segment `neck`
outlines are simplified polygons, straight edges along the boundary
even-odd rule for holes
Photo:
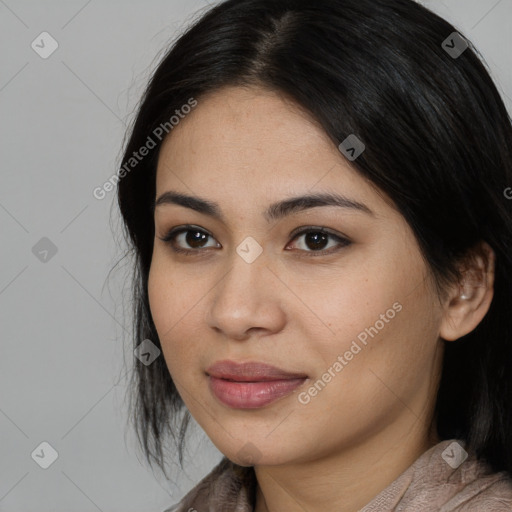
[[[434,430],[418,428],[418,421],[409,418],[409,428],[407,437],[403,438],[403,429],[390,428],[360,442],[312,460],[297,463],[275,466],[258,466],[254,468],[258,484],[257,488],[255,512],[275,512],[285,510],[289,512],[317,512],[335,509],[339,512],[356,512],[366,505],[410,466],[423,453],[439,442]]]

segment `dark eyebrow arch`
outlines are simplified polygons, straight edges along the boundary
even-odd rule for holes
[[[375,213],[363,203],[350,199],[342,195],[333,193],[317,193],[294,197],[271,204],[267,210],[263,215],[267,222],[276,221],[290,214],[316,207],[331,206],[352,209],[366,213],[375,217]],[[155,201],[152,207],[153,213],[158,206],[169,204],[174,204],[189,208],[203,214],[211,216],[225,223],[226,223],[220,208],[219,204],[198,197],[172,191],[167,191],[160,195]]]

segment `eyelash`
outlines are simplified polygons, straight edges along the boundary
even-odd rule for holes
[[[292,233],[293,236],[292,241],[303,235],[310,233],[322,233],[327,235],[341,244],[339,247],[325,250],[311,251],[299,251],[304,252],[306,257],[316,257],[335,253],[346,247],[348,247],[352,242],[346,238],[335,234],[322,227],[309,227],[296,233]],[[183,227],[171,229],[164,237],[158,237],[164,242],[170,245],[174,252],[183,254],[187,256],[197,255],[203,249],[185,249],[179,248],[174,245],[175,238],[180,234],[190,231],[199,232],[213,238],[210,234],[194,226],[183,226]]]

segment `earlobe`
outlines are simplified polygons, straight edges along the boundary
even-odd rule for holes
[[[492,248],[483,240],[473,252],[469,259],[470,264],[463,270],[463,281],[454,287],[451,295],[447,300],[443,317],[440,327],[439,337],[447,341],[454,341],[473,331],[482,320],[488,311],[494,295],[495,254]]]

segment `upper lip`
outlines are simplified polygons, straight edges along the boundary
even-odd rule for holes
[[[251,382],[264,381],[269,381],[286,379],[307,378],[306,374],[295,372],[289,372],[277,367],[261,362],[254,361],[250,362],[239,363],[229,360],[223,360],[215,363],[206,369],[206,373],[213,377],[237,381]]]

